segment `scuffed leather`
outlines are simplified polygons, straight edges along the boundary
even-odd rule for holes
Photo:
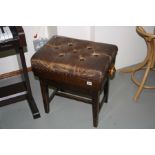
[[[49,75],[44,78],[50,79],[48,80],[52,79],[52,74],[56,73],[66,80],[67,78],[65,77],[76,77],[75,80],[75,84],[76,82],[77,77],[79,77],[86,80],[97,81],[100,83],[104,78],[104,76],[107,76],[109,68],[114,65],[116,55],[118,50],[117,46],[109,44],[101,43],[97,43],[89,41],[82,40],[76,39],[60,36],[55,36],[50,39],[46,45],[45,45],[34,54],[31,59],[32,69],[36,75]]]

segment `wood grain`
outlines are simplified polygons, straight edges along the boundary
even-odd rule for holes
[[[2,74],[0,74],[0,80],[5,78],[9,78],[15,76],[21,75],[23,72],[23,70],[21,69],[19,70],[18,70],[6,73]],[[27,69],[28,72],[32,71],[32,69],[33,68],[29,67]]]

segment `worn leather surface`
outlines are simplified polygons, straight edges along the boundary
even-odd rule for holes
[[[49,42],[40,49],[33,55],[31,60],[32,68],[32,69],[36,75],[40,76],[45,79],[58,81],[58,80],[69,85],[71,81],[73,85],[74,84],[79,84],[79,79],[83,80],[85,84],[90,81],[99,84],[103,81],[106,76],[108,76],[108,71],[113,64],[114,64],[116,55],[117,53],[117,46],[109,44],[101,43],[97,43],[89,41],[81,40],[70,38],[59,36],[55,36],[49,40]],[[88,85],[90,84],[91,86],[91,83],[87,83]]]

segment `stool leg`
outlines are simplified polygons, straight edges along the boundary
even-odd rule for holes
[[[44,106],[45,112],[48,113],[49,113],[49,109],[50,111],[49,106],[49,95],[48,86],[44,80],[40,79],[40,84],[42,95]]]
[[[106,104],[108,102],[109,90],[109,78],[108,78],[105,84],[104,89],[105,102]]]
[[[92,102],[92,106],[93,118],[93,126],[96,127],[98,126],[98,122],[99,112],[99,95],[100,94],[97,93],[93,94]]]

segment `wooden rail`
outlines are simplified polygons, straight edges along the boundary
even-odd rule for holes
[[[15,76],[17,76],[23,73],[23,70],[21,69],[19,70],[18,70],[6,73],[2,74],[0,74],[0,81],[2,79],[9,78]],[[28,72],[32,71],[32,69],[33,68],[29,67],[27,68]]]

